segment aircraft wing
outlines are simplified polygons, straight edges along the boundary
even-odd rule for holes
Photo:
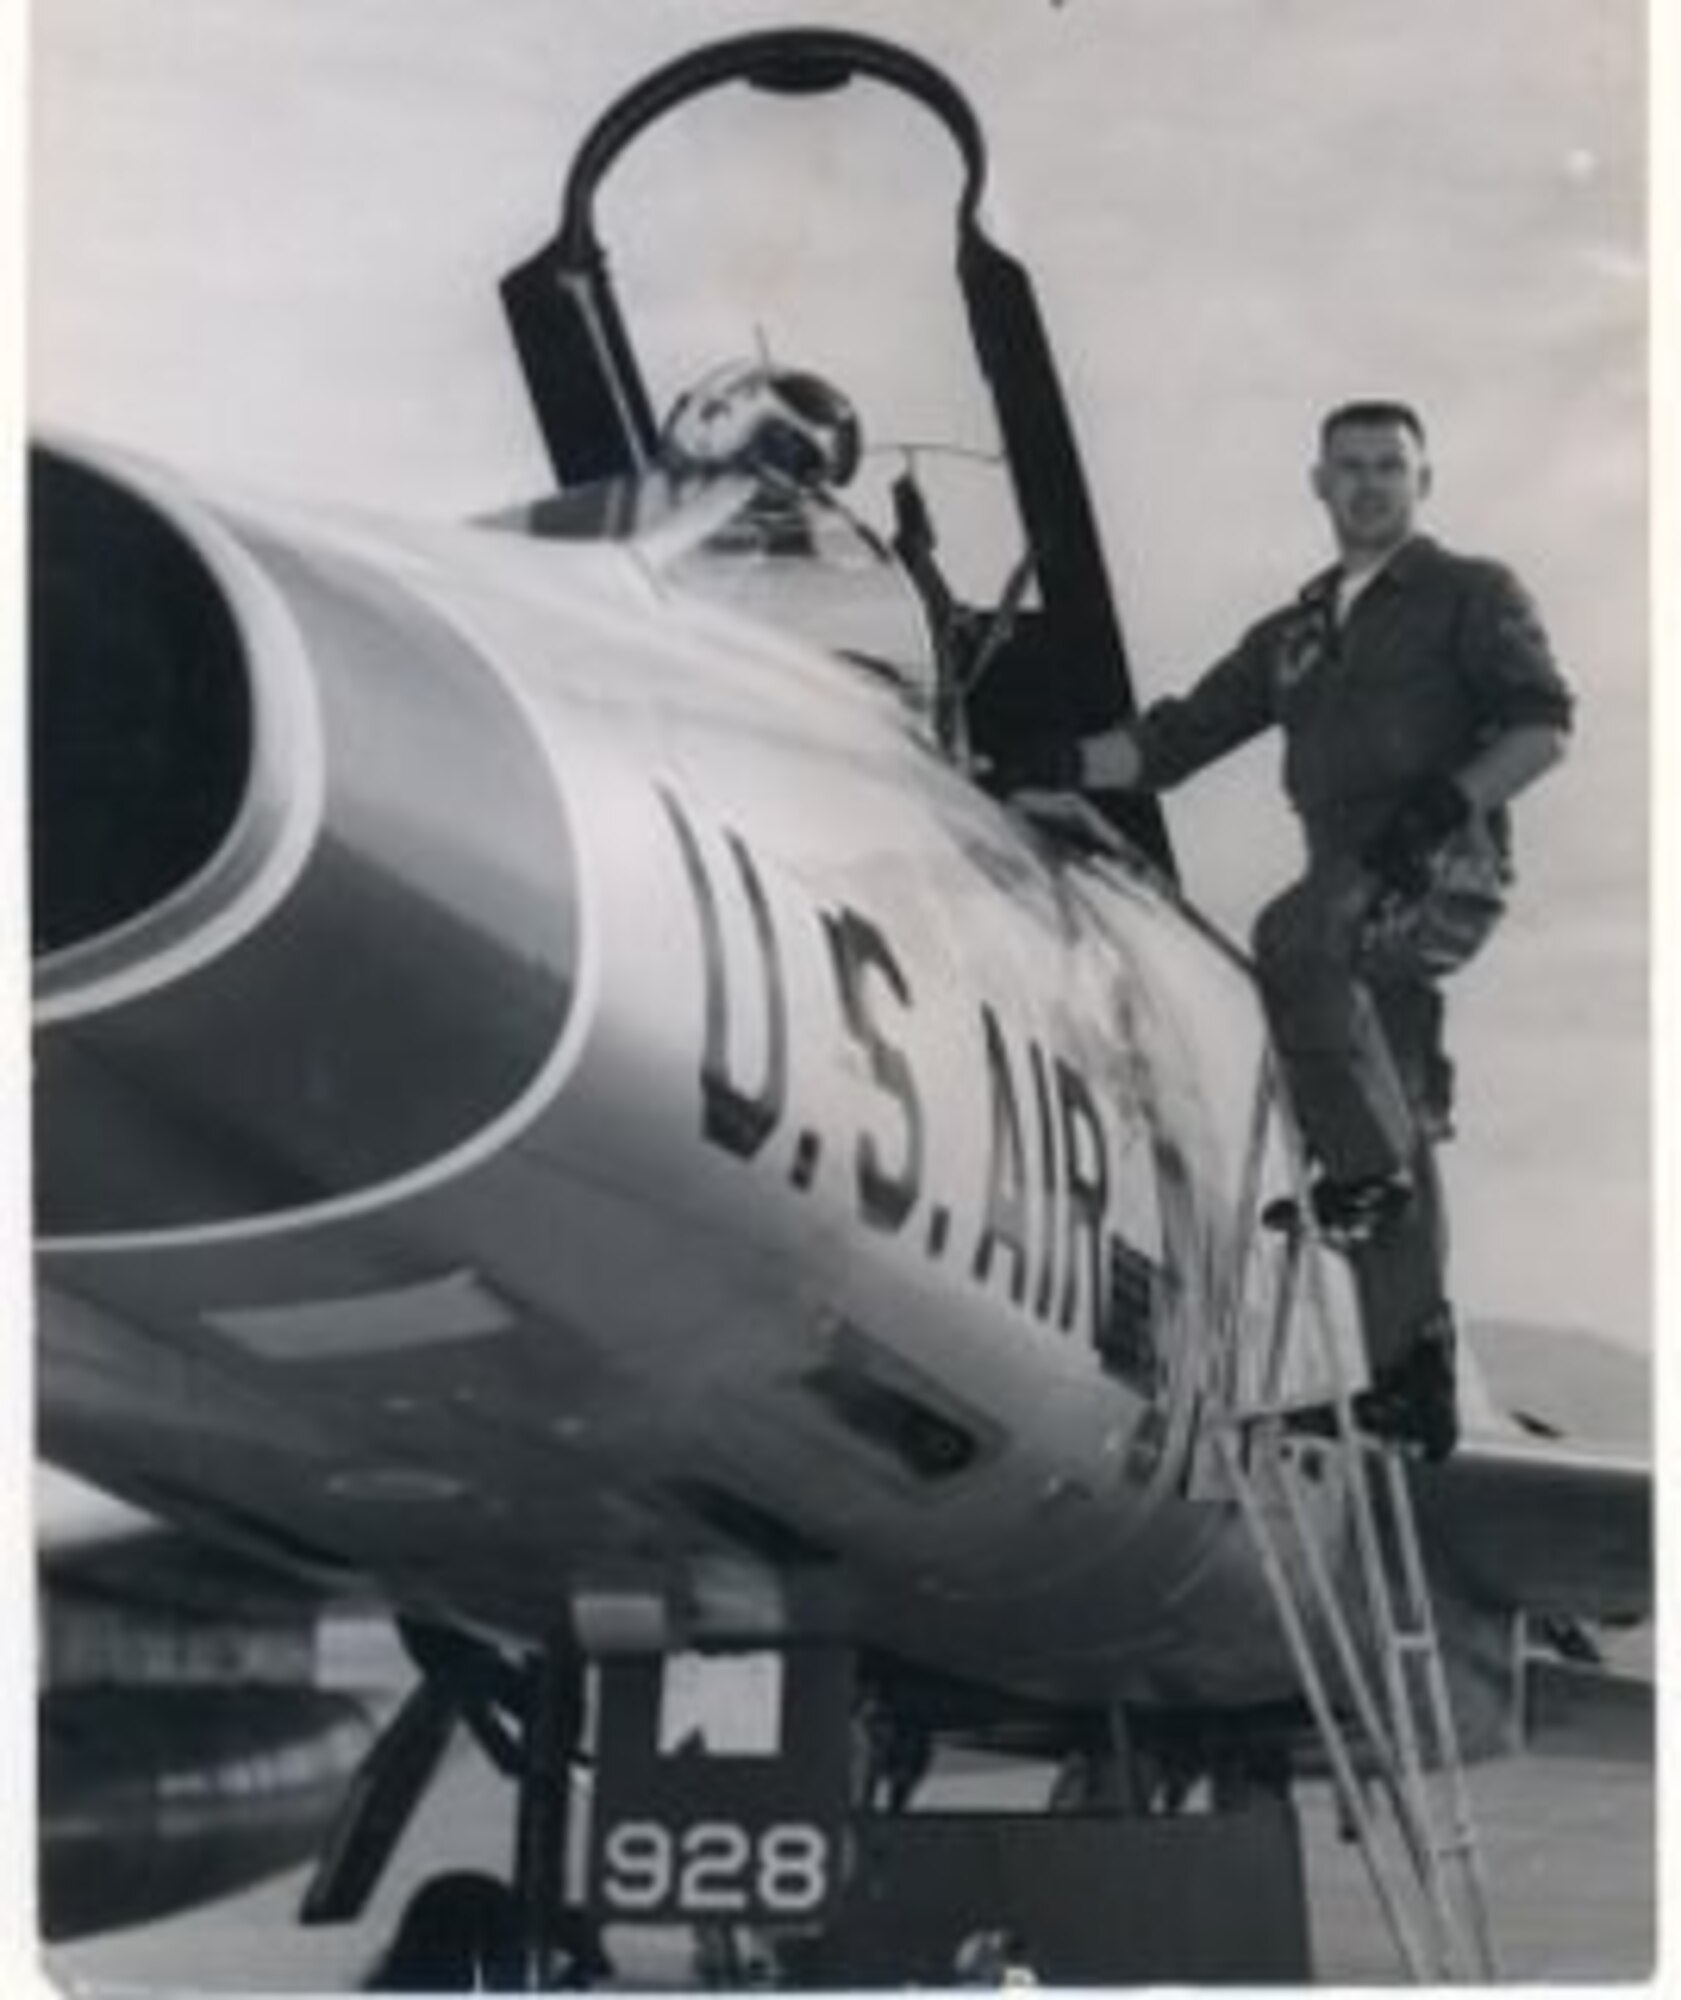
[[[87,1512],[65,1524],[46,1511],[40,1519],[39,1570],[49,1592],[78,1602],[93,1601],[143,1615],[155,1613],[180,1619],[205,1617],[257,1626],[294,1623],[306,1630],[330,1607],[326,1591],[268,1563],[196,1540],[136,1510],[112,1501],[107,1512]],[[59,1478],[54,1492],[73,1483]],[[360,1608],[361,1600],[344,1600],[352,1608]]]
[[[1551,1438],[1469,1439],[1447,1464],[1415,1479],[1413,1498],[1433,1556],[1467,1596],[1540,1616],[1626,1623],[1651,1616],[1653,1595],[1651,1468],[1631,1454],[1598,1451]]]

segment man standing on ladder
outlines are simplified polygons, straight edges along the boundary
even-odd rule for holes
[[[1360,1426],[1445,1458],[1457,1440],[1453,1320],[1446,1294],[1446,1236],[1432,1146],[1450,1130],[1452,1073],[1442,1048],[1440,979],[1471,958],[1498,922],[1511,874],[1507,802],[1564,755],[1572,704],[1529,596],[1504,566],[1452,553],[1416,530],[1431,478],[1423,423],[1407,404],[1371,400],[1343,405],[1323,419],[1312,483],[1334,533],[1339,560],[1257,625],[1183,696],[1155,703],[1135,724],[1070,743],[1028,745],[995,774],[999,788],[1169,789],[1275,724],[1286,734],[1285,785],[1306,834],[1306,873],[1261,912],[1254,934],[1257,973],[1296,1115],[1318,1170],[1311,1197],[1319,1230],[1351,1253],[1373,1381],[1354,1403]]]

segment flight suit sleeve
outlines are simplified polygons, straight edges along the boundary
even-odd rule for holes
[[[1460,664],[1479,716],[1490,735],[1535,724],[1568,731],[1572,722],[1573,695],[1557,663],[1533,599],[1515,575],[1498,563],[1478,563],[1473,569],[1460,636]]]
[[[1258,735],[1276,720],[1273,665],[1274,637],[1269,620],[1251,629],[1237,647],[1203,675],[1185,695],[1155,702],[1141,717],[1135,734],[1142,761],[1142,786],[1153,791],[1169,789]]]

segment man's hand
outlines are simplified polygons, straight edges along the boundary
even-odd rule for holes
[[[1080,790],[1085,778],[1080,739],[1064,735],[1027,736],[998,749],[982,777],[988,789],[1002,798],[1029,791],[1063,792]]]
[[[1128,727],[1118,726],[1082,740],[1082,752],[1085,784],[1095,790],[1131,790],[1141,786],[1144,778],[1144,758],[1138,739]]]
[[[1076,738],[1065,735],[1029,735],[999,749],[982,780],[996,795],[1007,796],[1023,791],[1078,792],[1134,789],[1143,780],[1143,756],[1136,739],[1127,727],[1118,726]]]
[[[1360,854],[1364,866],[1388,887],[1410,896],[1422,895],[1431,885],[1431,860],[1445,841],[1469,822],[1472,807],[1465,793],[1452,778],[1434,777],[1419,783]]]

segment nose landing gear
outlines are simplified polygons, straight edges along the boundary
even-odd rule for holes
[[[456,1633],[406,1622],[398,1630],[422,1678],[371,1751],[336,1823],[304,1899],[300,1918],[308,1925],[349,1921],[364,1911],[462,1723],[516,1792],[512,1880],[459,1869],[431,1877],[411,1896],[387,1951],[368,1982],[370,1990],[542,1992],[589,1985],[611,1970],[587,1913],[565,1903],[565,1869],[573,1777],[579,1758],[584,1716],[584,1662],[569,1640],[559,1637],[517,1663],[488,1644]]]

